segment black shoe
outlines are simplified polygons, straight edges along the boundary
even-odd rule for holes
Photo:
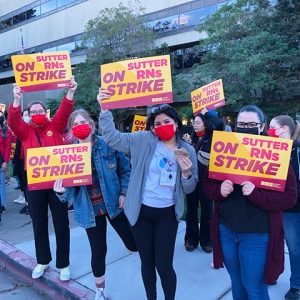
[[[73,212],[74,211],[74,207],[73,204],[68,207],[68,212]]]
[[[285,297],[286,300],[299,300],[300,298],[300,291],[299,289],[291,288],[290,289],[286,294]]]
[[[19,212],[20,214],[24,214],[28,211],[29,213],[29,210],[28,205],[25,205]]]
[[[208,253],[212,253],[213,252],[213,248],[208,246],[202,248],[204,252]]]
[[[27,215],[31,214],[29,213],[29,209],[27,209],[24,214]]]
[[[6,210],[7,209],[3,206],[1,206],[0,209],[0,213],[4,213]]]
[[[185,245],[186,251],[191,252],[196,248],[194,246],[190,244],[188,240],[186,240]]]

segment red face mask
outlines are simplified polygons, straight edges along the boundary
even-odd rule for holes
[[[33,115],[31,118],[32,122],[37,125],[42,125],[47,119],[46,114],[36,114],[38,115]]]
[[[203,132],[198,132],[195,134],[199,137],[200,137],[204,136],[205,132],[206,131],[201,131]]]
[[[276,137],[279,138],[282,133],[279,135],[276,134],[276,130],[281,129],[279,128],[283,128],[281,127],[277,128],[269,128],[267,132],[268,132],[268,135],[272,137]]]
[[[91,132],[91,128],[89,124],[87,123],[85,124],[80,124],[76,126],[72,127],[72,129],[73,135],[79,139],[83,140],[87,138],[90,134]]]
[[[168,125],[164,125],[154,128],[155,132],[158,137],[164,141],[168,141],[175,135],[174,124],[166,124]]]

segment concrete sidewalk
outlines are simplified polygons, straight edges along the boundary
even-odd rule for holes
[[[77,227],[74,221],[72,212],[70,213],[71,241],[70,267],[72,280],[67,283],[62,283],[59,279],[59,273],[55,266],[55,238],[50,220],[49,224],[51,245],[53,260],[42,278],[35,280],[31,280],[31,272],[35,265],[35,251],[30,217],[18,214],[18,210],[22,208],[22,205],[14,204],[12,200],[18,198],[19,192],[14,189],[15,185],[11,184],[7,187],[8,195],[7,211],[2,216],[2,225],[0,222],[0,265],[5,266],[10,270],[32,283],[36,288],[41,290],[53,299],[94,299],[94,280],[91,272],[89,243],[84,229]],[[214,270],[209,267],[212,258],[212,254],[206,254],[199,247],[192,252],[187,252],[183,246],[185,223],[181,222],[178,230],[175,248],[174,267],[177,274],[177,285],[176,300],[227,300],[232,299],[230,281],[228,274],[225,269]],[[106,291],[110,300],[140,300],[146,298],[140,272],[140,260],[137,253],[129,254],[119,238],[110,225],[108,225],[108,246],[106,278]],[[288,258],[286,254],[286,271],[280,277],[276,286],[270,286],[269,291],[272,300],[284,300],[284,296],[289,288],[289,267]],[[158,299],[164,299],[158,276]]]

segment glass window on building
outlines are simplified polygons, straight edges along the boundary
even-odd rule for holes
[[[53,52],[57,51],[57,47],[51,47],[53,48],[48,48],[43,50],[42,52],[44,53],[45,52]]]
[[[24,11],[23,13],[15,15],[13,18],[13,24],[19,24],[17,23],[21,22],[25,21],[26,17],[26,15]]]
[[[35,7],[31,9],[26,11],[26,18],[27,20],[33,18],[34,18],[40,15],[40,6],[36,6],[38,7]]]
[[[72,42],[70,43],[58,46],[57,49],[59,51],[66,50],[70,51],[68,52],[71,53],[75,51],[75,42]]]
[[[41,14],[43,14],[51,11],[55,9],[56,9],[56,0],[51,0],[41,5]]]
[[[203,23],[205,17],[209,15],[211,15],[216,12],[216,5],[212,5],[210,6],[209,6],[194,10],[190,11],[180,14],[179,19],[179,23],[180,27],[195,25],[197,25],[201,23]]]
[[[1,61],[1,63],[2,69],[6,69],[11,67],[12,65],[11,61],[8,57],[7,59]]]
[[[72,3],[76,1],[72,0],[57,0],[57,7],[59,7]]]
[[[76,52],[82,50],[86,49],[85,48],[82,44],[82,40],[78,40],[80,41],[76,41],[75,44],[75,50]]]
[[[156,20],[153,21],[153,29],[155,32],[159,32],[159,33],[172,30],[176,30],[178,27],[178,15],[174,15],[172,16]]]
[[[13,21],[12,18],[9,18],[5,20],[0,23],[0,27],[4,29],[9,27],[13,25]]]

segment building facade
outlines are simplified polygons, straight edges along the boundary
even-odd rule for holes
[[[88,21],[95,18],[101,9],[119,6],[120,0],[101,1],[95,0],[13,0],[0,0],[0,103],[8,104],[12,102],[12,85],[15,81],[10,56],[20,54],[21,48],[21,28],[24,42],[25,54],[48,52],[62,50],[69,50],[71,58],[71,62],[73,66],[85,60],[85,51],[81,46],[83,32]],[[201,25],[205,16],[212,14],[224,4],[233,1],[215,0],[197,0],[193,1],[177,0],[155,0],[151,1],[141,0],[140,4],[146,8],[146,13],[149,20],[149,24],[158,35],[157,44],[167,43],[176,56],[179,71],[186,68],[190,68],[199,58],[195,53],[193,48],[204,35],[194,30],[196,26]],[[29,101],[57,98],[61,90],[54,91],[43,91],[24,94],[24,107]],[[127,3],[123,1],[124,6]]]

